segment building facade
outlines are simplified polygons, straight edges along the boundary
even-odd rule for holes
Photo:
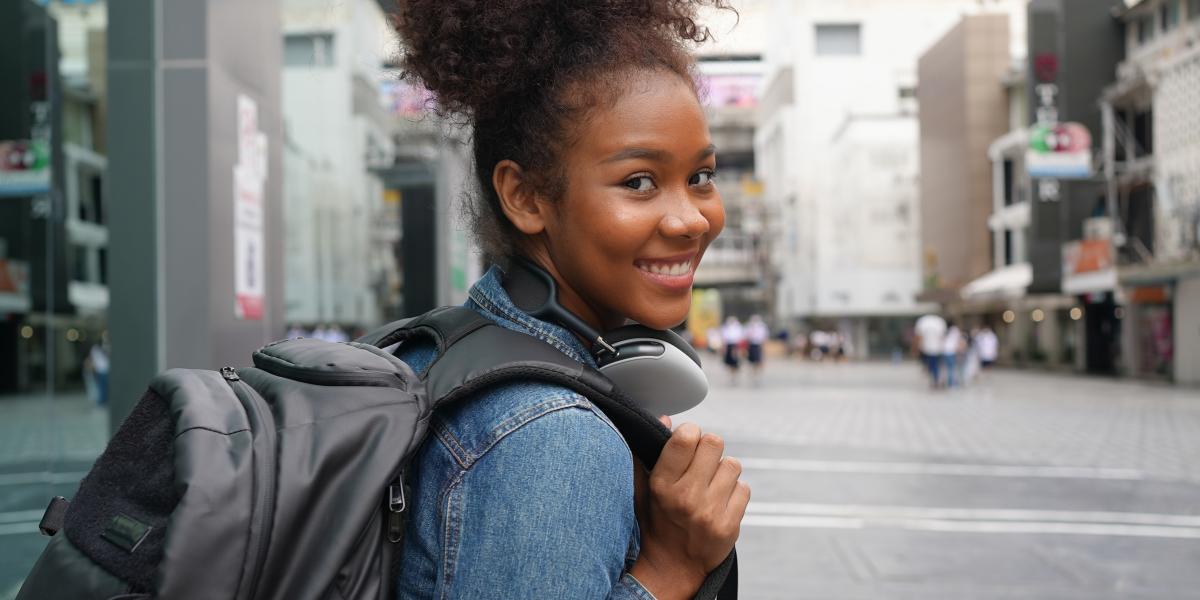
[[[285,125],[286,317],[289,322],[310,327],[333,323],[347,329],[377,325],[398,301],[398,265],[392,248],[399,242],[399,206],[387,200],[383,182],[374,170],[391,164],[395,153],[393,142],[394,119],[380,101],[379,84],[391,75],[385,64],[396,55],[396,40],[379,5],[372,0],[332,3],[316,0],[288,0],[283,3],[284,50],[283,105]]]
[[[767,73],[756,139],[757,171],[765,186],[766,202],[778,213],[780,225],[776,240],[779,280],[776,306],[780,318],[802,325],[815,323],[838,329],[850,338],[860,357],[872,346],[889,348],[902,342],[898,334],[916,314],[929,308],[916,300],[922,285],[918,185],[906,160],[863,161],[856,172],[837,161],[845,146],[870,135],[860,127],[864,122],[907,120],[912,133],[905,148],[911,156],[918,156],[916,98],[918,57],[965,13],[1018,10],[1022,2],[971,2],[950,0],[829,2],[807,1],[774,3],[767,37]],[[879,178],[897,181],[887,212],[857,207],[859,197],[873,193],[857,185]],[[833,248],[856,243],[852,262]],[[836,138],[849,122],[857,130],[851,138]],[[846,221],[846,212],[858,210],[865,215]],[[879,134],[897,144],[895,136],[883,127]],[[878,322],[874,341],[865,323]],[[899,257],[895,250],[901,238],[905,248]],[[848,222],[859,223],[859,230],[845,229]],[[878,276],[882,264],[888,265],[886,277]]]
[[[1104,115],[1103,145],[1107,200],[1114,218],[1108,225],[1116,259],[1115,292],[1123,305],[1121,370],[1132,375],[1170,379],[1189,384],[1200,383],[1200,110],[1200,0],[1140,0],[1115,13],[1122,30],[1125,59],[1115,68],[1116,79],[1099,98]]]

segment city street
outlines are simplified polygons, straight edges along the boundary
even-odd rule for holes
[[[1200,598],[1200,476],[1200,392],[1193,389],[1063,375],[998,371],[965,390],[931,392],[914,364],[818,364],[777,361],[770,363],[761,385],[730,385],[715,356],[706,356],[714,391],[702,406],[675,419],[695,421],[727,438],[728,453],[741,459],[754,494],[740,540],[741,597],[748,599],[854,599],[881,598],[1162,599]],[[34,530],[47,496],[53,493],[70,495],[87,452],[98,452],[104,430],[100,415],[81,398],[69,397],[58,403],[59,440],[30,423],[47,423],[44,405],[22,400],[23,418],[2,424],[7,463],[0,474],[0,600],[14,597],[19,579],[45,541]],[[46,475],[33,454],[50,452],[50,443],[63,444],[64,460],[54,467],[59,475]]]
[[[1067,599],[1200,598],[1200,471],[1200,394],[1197,390],[1073,376],[1006,371],[994,372],[969,389],[931,392],[915,365],[771,363],[760,386],[731,387],[715,356],[710,358],[713,393],[703,405],[675,419],[695,421],[727,438],[727,453],[742,460],[753,497],[739,543],[742,597],[755,599],[978,598]]]

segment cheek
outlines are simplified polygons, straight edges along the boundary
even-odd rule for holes
[[[586,232],[590,245],[598,250],[606,258],[627,262],[632,261],[640,248],[655,234],[661,215],[653,209],[652,203],[641,203],[631,202],[626,199],[600,196],[589,199],[588,206],[576,214],[575,231]]]
[[[723,230],[725,223],[726,214],[724,208],[722,199],[718,196],[715,201],[704,207],[700,212],[709,223],[709,230],[708,234],[709,240],[716,238]]]

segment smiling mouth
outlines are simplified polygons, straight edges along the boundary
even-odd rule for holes
[[[635,265],[638,269],[655,275],[671,277],[678,277],[690,275],[692,271],[694,257],[689,257],[682,260],[678,259],[660,260],[641,260],[635,261]]]

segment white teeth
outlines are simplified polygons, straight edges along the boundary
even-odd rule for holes
[[[671,265],[649,264],[650,265],[643,264],[638,266],[643,270],[656,274],[670,276],[680,276],[688,274],[691,268],[690,261]]]

